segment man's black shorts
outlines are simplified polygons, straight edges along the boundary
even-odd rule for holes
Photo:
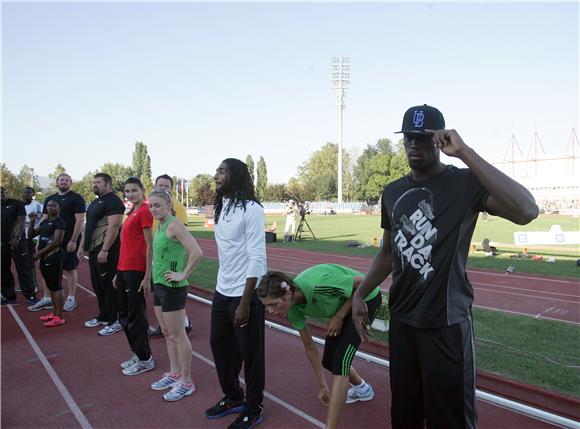
[[[154,306],[161,306],[163,312],[168,312],[181,310],[185,308],[187,297],[187,286],[179,287],[170,287],[160,284],[154,284]]]
[[[65,251],[65,255],[63,263],[63,270],[69,271],[76,270],[78,266],[79,261],[76,252],[66,252],[66,248]]]

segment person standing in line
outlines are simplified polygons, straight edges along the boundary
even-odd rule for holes
[[[408,108],[403,119],[404,147],[411,172],[406,176],[388,184],[383,191],[381,226],[384,230],[382,247],[374,258],[369,271],[353,298],[353,318],[361,339],[368,339],[370,328],[365,296],[392,272],[393,278],[389,300],[391,318],[389,334],[391,405],[391,421],[393,429],[436,428],[474,428],[476,424],[475,372],[472,315],[473,290],[465,271],[470,242],[479,212],[486,211],[521,225],[528,223],[538,216],[538,207],[529,191],[488,163],[463,141],[457,131],[446,129],[443,114],[434,107],[424,105]],[[463,170],[440,162],[440,152],[463,161],[469,167]]]
[[[351,364],[360,343],[360,339],[353,324],[351,314],[352,295],[364,278],[364,274],[344,266],[336,264],[318,264],[298,274],[294,280],[283,272],[269,272],[263,277],[257,290],[258,295],[269,313],[288,317],[294,328],[298,330],[318,384],[318,398],[323,405],[328,406],[326,429],[334,429],[338,426],[345,403],[373,400],[374,392],[370,384],[366,383]],[[318,346],[314,342],[307,322],[308,318],[329,318],[322,363],[319,358]],[[381,293],[377,286],[365,299],[372,322],[381,304]],[[333,373],[332,386],[330,392],[322,367]]]
[[[187,215],[185,208],[178,200],[172,198],[172,214],[181,222],[186,226],[188,222]],[[169,191],[171,194],[173,187],[173,179],[168,174],[164,174],[157,177],[155,181],[155,189],[163,189]],[[154,339],[163,337],[163,333],[160,326],[156,328],[150,328],[150,337]],[[186,334],[189,334],[192,330],[192,325],[187,313],[184,321]],[[154,235],[157,228],[158,222],[154,219],[153,230]]]
[[[214,177],[216,189],[214,223],[219,265],[216,289],[212,304],[210,342],[220,385],[225,396],[214,405],[206,410],[206,417],[210,419],[220,418],[233,413],[241,413],[227,429],[250,429],[261,423],[263,414],[263,393],[265,381],[265,360],[264,337],[265,309],[254,291],[260,279],[266,272],[266,250],[264,230],[264,211],[255,194],[252,180],[246,163],[229,157],[220,164]],[[246,383],[246,396],[239,383],[239,377],[243,361]]]
[[[26,241],[28,246],[29,263],[31,266],[32,279],[36,293],[40,290],[37,282],[35,264],[32,256],[35,252],[36,244],[34,239],[29,236],[30,215],[34,213],[35,221],[34,227],[36,228],[40,225],[43,206],[33,198],[35,192],[32,187],[27,186],[22,189],[22,200],[24,204],[26,213],[24,229],[26,237]],[[40,301],[33,305],[38,305]]]
[[[1,222],[1,283],[2,305],[16,303],[15,281],[11,269],[12,258],[15,264],[20,288],[28,304],[33,305],[37,302],[32,273],[31,259],[29,255],[29,249],[24,230],[26,214],[24,204],[19,200],[8,198],[5,187],[1,187],[0,200],[1,198],[1,214],[0,218]]]
[[[151,228],[153,224],[153,218],[148,204],[145,200],[145,189],[140,179],[136,177],[129,177],[124,183],[124,191],[126,199],[132,204],[132,208],[127,215],[121,230],[120,252],[116,275],[113,281],[113,286],[117,289],[119,298],[119,321],[124,331],[133,354],[129,360],[121,364],[123,374],[129,376],[137,375],[155,369],[155,364],[151,352],[149,341],[149,325],[146,314],[146,297],[150,289],[153,254],[152,244],[153,238]]]
[[[296,221],[299,211],[297,206],[291,198],[284,210],[286,217],[284,235],[284,241],[287,242],[294,240],[296,228]]]
[[[62,267],[64,256],[64,251],[61,246],[66,227],[64,220],[59,217],[59,204],[57,200],[52,200],[47,203],[47,216],[36,229],[35,226],[35,220],[40,217],[36,212],[30,213],[30,221],[28,235],[30,239],[39,236],[37,249],[33,255],[34,260],[39,260],[40,270],[46,286],[51,291],[51,301],[53,304],[54,310],[48,314],[39,318],[44,322],[44,327],[56,327],[65,324],[65,320],[63,316],[63,309],[64,299],[62,289]]]
[[[155,189],[149,196],[149,204],[152,215],[158,222],[158,230],[154,236],[153,249],[154,310],[164,335],[168,352],[170,364],[170,372],[165,374],[161,379],[151,384],[152,389],[158,391],[171,387],[171,390],[163,395],[163,399],[170,402],[177,401],[194,393],[196,388],[191,376],[192,346],[184,329],[185,311],[187,295],[188,278],[203,255],[199,246],[184,224],[178,221],[171,213],[172,200],[170,191],[163,189]]]
[[[77,269],[79,261],[77,254],[81,237],[80,236],[85,220],[86,204],[84,198],[79,194],[71,190],[72,180],[70,176],[66,173],[61,173],[56,179],[57,192],[51,195],[44,201],[43,214],[43,220],[47,215],[46,205],[49,201],[54,200],[58,201],[60,208],[60,217],[65,221],[66,227],[65,234],[61,245],[64,251],[63,271],[66,278],[66,282],[68,293],[63,307],[66,312],[74,310],[77,306],[76,294],[78,279],[78,274]],[[28,307],[28,311],[36,311],[53,307],[49,292],[45,286],[43,287],[44,295],[36,304]]]
[[[93,179],[93,190],[97,197],[87,208],[86,216],[87,220],[78,253],[78,259],[83,261],[85,252],[89,252],[89,265],[92,285],[97,298],[99,312],[95,317],[85,322],[86,327],[106,326],[98,331],[99,335],[104,336],[111,335],[123,329],[118,320],[118,294],[112,283],[117,271],[120,247],[119,233],[125,209],[123,202],[113,191],[111,176],[105,173],[97,173]]]

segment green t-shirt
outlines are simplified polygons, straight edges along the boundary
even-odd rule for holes
[[[320,264],[312,267],[302,272],[293,280],[305,296],[307,304],[293,304],[288,313],[288,317],[295,329],[300,330],[306,327],[306,318],[328,318],[333,316],[353,293],[354,277],[364,277],[364,273],[336,264]],[[373,299],[380,291],[378,287],[370,292],[365,301]]]

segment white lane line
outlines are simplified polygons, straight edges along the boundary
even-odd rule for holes
[[[264,396],[269,399],[309,422],[314,425],[322,429],[324,429],[325,425],[324,423],[300,410],[283,400],[273,395],[266,391],[264,391]],[[215,368],[215,363],[211,360],[200,354],[192,350],[192,355],[209,365]],[[240,377],[240,380],[245,386],[245,382],[244,378]]]
[[[513,278],[519,278],[529,280],[534,280],[542,282],[544,284],[548,282],[561,283],[575,286],[579,286],[580,282],[573,279],[564,280],[558,279],[541,277],[527,276],[515,274],[508,275]],[[482,271],[478,270],[471,269],[467,270],[467,274],[478,274],[490,276],[504,276],[505,278],[505,273],[501,272]]]
[[[42,351],[21,319],[11,305],[7,305],[9,310],[25,336],[40,361],[49,375],[73,414],[83,429],[92,429],[91,425],[74,400],[72,396],[61,380],[52,366]]]
[[[545,294],[543,295],[536,295],[540,298],[544,298],[544,295],[550,295],[563,297],[574,298],[578,299],[579,297],[578,295],[567,293],[563,293],[547,291],[539,289],[532,289],[516,287],[511,286],[488,283],[472,282],[472,285],[477,289],[483,286],[487,287],[491,287],[501,289],[506,289],[513,290],[521,292],[532,292],[540,294]],[[579,300],[575,302],[580,302]]]
[[[281,406],[285,408],[308,421],[314,425],[322,429],[326,426],[324,423],[305,413],[279,398],[265,391],[264,392],[264,396]],[[192,355],[196,357],[211,366],[215,367],[214,362],[206,358],[202,355],[192,351]],[[77,282],[77,286],[94,296],[94,293],[83,286]],[[240,377],[240,380],[245,384],[244,379]]]
[[[526,313],[496,308],[492,307],[488,307],[480,305],[473,305],[474,307],[482,309],[500,312],[525,316],[533,317],[538,319],[542,319],[555,321],[569,324],[579,326],[580,322],[576,322],[562,319],[543,316],[542,313],[534,314],[530,313]]]
[[[578,301],[574,301],[562,299],[554,298],[543,296],[542,297],[535,295],[518,293],[499,290],[493,289],[489,289],[478,287],[476,290],[480,293],[485,292],[489,292],[495,294],[505,294],[512,295],[529,298],[539,299],[543,301],[555,301],[562,302],[570,304],[579,305]]]

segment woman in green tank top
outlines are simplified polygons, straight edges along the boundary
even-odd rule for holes
[[[170,362],[170,371],[159,380],[151,384],[152,390],[164,390],[171,387],[170,391],[162,396],[167,401],[176,401],[195,393],[195,386],[191,377],[191,357],[192,351],[191,344],[183,328],[186,316],[185,309],[187,294],[188,277],[203,255],[199,245],[187,230],[184,224],[171,215],[172,200],[170,192],[162,189],[155,189],[149,196],[149,204],[152,215],[159,222],[153,243],[153,273],[154,295],[154,311],[165,338]]]

